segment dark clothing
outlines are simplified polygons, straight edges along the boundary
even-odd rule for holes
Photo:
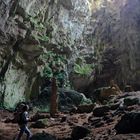
[[[21,125],[27,124],[29,116],[28,118],[28,112],[22,112],[24,113],[20,113],[19,116],[19,120],[18,124]]]
[[[27,137],[26,140],[30,140],[31,136],[31,133],[27,126],[28,125],[21,125],[20,127],[20,131],[16,140],[20,140],[24,132],[25,134],[26,132]]]
[[[28,112],[24,111],[26,112],[24,112],[19,115],[21,115],[20,118],[21,116],[20,120],[21,119],[19,123],[18,122],[20,129],[20,131],[16,139],[16,140],[20,140],[24,132],[25,134],[26,132],[27,136],[26,140],[30,140],[31,134],[30,130],[28,129],[27,124],[29,119],[28,114]]]

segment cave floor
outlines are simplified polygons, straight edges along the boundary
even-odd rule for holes
[[[33,135],[37,133],[40,133],[45,132],[54,136],[59,140],[64,140],[70,138],[71,133],[74,126],[85,126],[89,128],[91,132],[86,138],[88,140],[140,140],[140,134],[136,134],[116,135],[114,131],[113,130],[114,126],[120,118],[117,116],[114,117],[112,122],[105,124],[107,123],[104,123],[101,125],[97,127],[93,127],[91,123],[89,122],[89,118],[93,117],[92,116],[92,113],[74,114],[61,114],[63,113],[59,114],[57,118],[48,118],[47,126],[44,128],[30,128],[30,127],[33,122],[29,123],[29,127]],[[19,131],[18,126],[17,124],[10,123],[6,123],[4,122],[6,118],[12,118],[12,113],[5,110],[0,110],[0,140],[12,140],[15,138]],[[67,121],[61,122],[63,116],[67,117]],[[25,140],[25,134],[21,140]],[[31,115],[34,115],[32,112]],[[98,119],[96,118],[95,118],[93,119]]]

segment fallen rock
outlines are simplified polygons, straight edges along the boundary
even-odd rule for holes
[[[115,127],[115,129],[117,132],[117,134],[121,134],[136,133],[140,133],[140,111],[139,113],[135,112],[130,112],[132,113],[128,113],[123,116],[122,117],[121,119]]]
[[[87,105],[82,105],[78,106],[77,111],[79,113],[89,113],[93,111],[93,108],[96,106],[94,104],[91,104]]]
[[[77,107],[73,107],[71,111],[69,112],[74,113],[88,113],[92,112],[95,106],[94,104],[88,104],[90,105],[87,104],[85,105],[80,105]]]
[[[83,138],[87,136],[90,132],[87,128],[81,126],[77,126],[73,128],[71,135],[72,140],[78,140]]]
[[[105,99],[105,100],[109,98],[107,97],[110,97],[112,95],[119,95],[123,93],[121,91],[117,84],[114,83],[114,81],[111,82],[113,82],[111,86],[110,84],[110,87],[108,87],[102,88],[101,92],[100,93],[100,97],[101,99]]]
[[[98,107],[93,110],[93,115],[96,117],[101,117],[106,115],[107,113],[108,111],[109,113],[110,107],[108,106],[100,106],[102,107]]]
[[[116,110],[119,106],[121,104],[118,103],[114,103],[116,104],[111,104],[110,107],[111,110]]]
[[[134,90],[132,86],[130,85],[126,85],[124,89],[125,92],[133,92]]]
[[[56,137],[53,136],[44,132],[42,133],[38,133],[32,136],[31,140],[56,140]]]
[[[102,121],[102,119],[100,118],[96,118],[92,116],[92,118],[91,116],[88,120],[89,123],[91,123],[91,126],[94,126]]]
[[[135,97],[131,96],[133,97],[128,97],[124,99],[124,105],[128,106],[137,105],[135,104],[140,104],[140,98]]]
[[[48,114],[42,114],[37,112],[34,116],[31,117],[31,122],[37,121],[37,120],[41,119],[50,118],[50,115]]]
[[[47,126],[48,120],[49,119],[43,119],[36,121],[36,122],[31,124],[31,127],[34,128],[45,128]]]
[[[70,110],[74,107],[72,106],[77,106],[81,104],[82,102],[82,104],[86,104],[87,102],[91,103],[91,100],[87,99],[83,94],[73,90],[69,90],[60,88],[58,90],[58,97],[59,95],[58,102],[58,109],[63,112],[71,111]],[[40,112],[49,112],[50,102],[51,88],[45,88],[45,89],[41,91],[41,93],[38,98],[38,100],[33,102],[34,106],[36,106]],[[48,110],[46,111],[46,108],[48,108]]]

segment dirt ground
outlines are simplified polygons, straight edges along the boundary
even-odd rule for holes
[[[98,127],[93,127],[91,123],[89,122],[89,118],[93,117],[92,116],[92,113],[85,113],[81,114],[61,114],[56,118],[46,118],[48,119],[47,126],[44,128],[30,128],[31,124],[35,122],[30,122],[29,125],[29,127],[33,135],[37,133],[40,133],[45,132],[57,137],[58,140],[64,140],[70,137],[73,127],[78,125],[79,126],[87,126],[90,130],[91,131],[90,135],[88,135],[86,139],[89,140],[140,140],[140,134],[132,134],[120,135],[116,135],[115,131],[113,130],[114,126],[117,122],[119,118],[118,116],[112,121],[106,124],[106,123]],[[0,110],[0,140],[14,140],[19,131],[18,125],[13,123],[6,123],[4,122],[6,118],[12,118],[12,113],[9,112],[5,110]],[[64,115],[67,119],[67,121],[61,122],[62,118]],[[25,140],[25,134],[22,139],[23,140]],[[29,116],[35,115],[31,113],[30,113],[31,115]],[[47,112],[46,115],[48,115]]]
[[[48,122],[46,127],[42,129],[43,128],[30,128],[30,127],[33,122],[31,122],[29,123],[29,127],[33,135],[37,133],[40,133],[45,132],[55,136],[60,139],[63,139],[69,137],[71,133],[73,126],[78,124],[79,125],[83,125],[84,123],[88,123],[88,118],[90,114],[82,115],[84,114],[75,115],[71,115],[71,117],[69,117],[69,121],[67,122],[60,123],[62,122],[60,122],[63,116],[67,116],[63,114],[62,114],[57,118],[48,118]],[[12,123],[5,123],[6,118],[12,118],[13,114],[5,110],[0,110],[0,140],[13,140],[19,132],[18,124]],[[22,139],[23,140],[25,140],[25,134]],[[48,115],[47,112],[46,115]]]

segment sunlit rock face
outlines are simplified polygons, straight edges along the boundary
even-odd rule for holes
[[[27,31],[23,26],[26,19],[26,15],[35,16],[37,12],[42,11],[42,16],[44,16],[46,24],[48,24],[48,20],[52,28],[51,33],[51,38],[48,47],[54,49],[57,45],[57,51],[60,53],[66,54],[68,58],[69,72],[73,70],[72,66],[76,58],[82,55],[86,55],[87,58],[88,53],[92,54],[94,53],[92,44],[88,40],[88,35],[90,32],[90,28],[88,28],[90,21],[90,17],[92,13],[89,0],[84,1],[80,0],[69,0],[65,1],[59,0],[32,0],[34,1],[28,0],[8,1],[1,0],[0,11],[1,9],[0,22],[1,26],[0,29],[0,33],[1,55],[1,69],[0,67],[1,73],[1,77],[4,78],[5,87],[3,92],[4,94],[2,97],[1,101],[5,100],[4,101],[4,106],[8,108],[12,108],[20,101],[26,101],[30,99],[31,92],[37,92],[32,94],[37,94],[39,90],[39,84],[36,91],[32,89],[37,81],[38,65],[36,62],[37,58],[41,54],[41,50],[37,48],[34,44],[26,42],[21,43],[20,38],[25,38]]]
[[[23,72],[20,68],[19,70],[15,68],[11,65],[7,71],[5,78],[5,84],[7,85],[5,91],[5,96],[4,101],[5,99],[4,106],[7,108],[14,108],[16,103],[18,103],[20,101],[25,101],[26,97],[25,90],[27,88],[28,82],[28,78],[24,71]]]
[[[122,73],[122,77],[126,83],[129,83],[136,86],[136,88],[140,89],[140,68],[140,25],[139,27],[140,21],[140,1],[138,0],[134,0],[133,2],[130,0],[128,0],[128,1],[126,5],[121,11],[121,26],[122,26],[120,34],[121,37],[120,42],[121,45],[120,45],[123,49],[124,56],[126,56],[122,62],[122,67],[121,71]]]
[[[52,22],[53,29],[51,43],[54,44],[55,44],[61,48],[68,56],[70,61],[68,62],[71,63],[72,63],[76,60],[74,59],[81,56],[79,55],[83,55],[92,54],[94,53],[94,48],[93,48],[90,34],[91,32],[91,27],[89,26],[92,13],[90,6],[90,1],[88,0],[65,0],[67,1],[57,0],[59,1],[54,1],[54,4],[52,4],[52,8],[50,5],[48,12],[49,19],[51,17],[52,17],[51,24]]]
[[[25,18],[27,14],[33,15],[42,8],[46,5],[46,1],[35,0],[33,1],[30,0],[26,1],[19,0],[15,1],[11,0],[4,1],[6,0],[0,0],[0,54],[0,79],[3,79],[1,84],[0,99],[5,108],[14,108],[17,103],[20,102],[25,101],[29,101],[31,97],[36,96],[39,94],[39,86],[38,82],[37,69],[37,65],[36,60],[38,56],[42,53],[39,47],[38,49],[35,44],[29,43],[22,43],[22,42],[21,38],[25,38],[27,31],[24,27],[23,29],[24,22],[24,18]]]
[[[5,86],[3,93],[4,93],[4,105],[9,108],[14,106],[18,101],[28,101],[33,94],[37,95],[39,92],[39,83],[38,79],[39,67],[37,60],[42,51],[39,47],[38,49],[33,41],[20,43],[20,39],[25,37],[28,30],[22,26],[26,23],[26,15],[30,15],[33,16],[41,10],[44,21],[48,26],[47,34],[50,34],[50,42],[45,47],[50,50],[51,49],[59,53],[66,54],[68,62],[67,69],[69,75],[73,70],[73,64],[78,57],[86,58],[87,62],[88,63],[97,65],[97,69],[94,76],[95,80],[92,85],[91,90],[95,88],[108,85],[109,79],[114,79],[121,85],[130,84],[134,86],[138,89],[140,84],[140,63],[139,59],[140,41],[140,29],[139,25],[140,21],[140,0],[65,0],[19,0],[15,1],[11,0],[0,0],[0,77],[4,78]],[[91,83],[84,80],[78,80],[81,82],[72,82],[77,79],[71,79],[72,83],[84,87],[81,91],[84,91],[88,86]],[[35,85],[38,85],[34,91]],[[1,102],[3,99],[0,99]]]
[[[110,79],[115,79],[123,88],[123,85],[129,84],[133,85],[135,89],[139,88],[140,83],[139,82],[140,73],[139,72],[140,67],[139,66],[140,61],[138,60],[140,59],[139,54],[139,48],[140,50],[139,44],[140,40],[139,39],[140,35],[139,33],[140,29],[139,25],[140,15],[140,1],[138,0],[130,1],[132,0],[124,0],[120,1],[112,0],[114,1],[109,1],[105,3],[101,7],[101,8],[96,11],[92,16],[95,20],[92,24],[95,29],[93,33],[93,38],[96,38],[97,43],[97,51],[101,47],[105,48],[104,49],[100,51],[101,56],[99,64],[100,63],[101,64],[100,73],[96,75],[97,77],[96,83],[95,86],[104,86],[108,85]]]

